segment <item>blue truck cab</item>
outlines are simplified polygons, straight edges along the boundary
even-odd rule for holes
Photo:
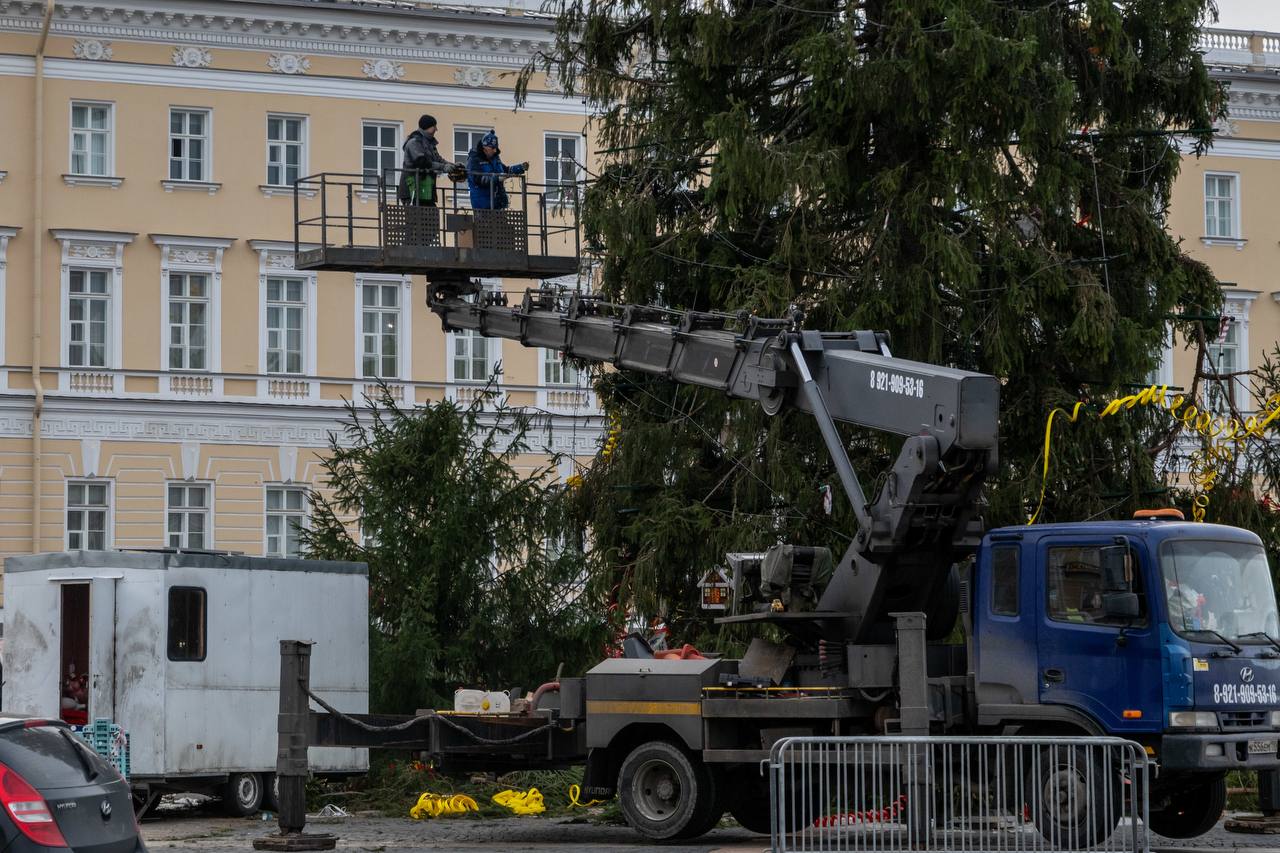
[[[1124,736],[1142,744],[1158,768],[1153,788],[1152,814],[1208,797],[1210,811],[1225,794],[1225,770],[1280,768],[1280,623],[1269,566],[1260,538],[1246,530],[1220,525],[1152,518],[1000,528],[987,532],[977,558],[972,609],[974,683],[979,724],[1007,732],[1054,732]]]

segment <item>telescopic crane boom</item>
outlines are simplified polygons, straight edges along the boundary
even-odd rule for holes
[[[949,581],[954,564],[976,550],[983,532],[981,486],[997,463],[999,382],[992,376],[892,357],[886,332],[822,332],[803,329],[798,310],[781,319],[767,319],[741,314],[679,312],[653,307],[611,304],[596,297],[547,289],[529,289],[518,306],[510,305],[505,294],[485,292],[474,283],[431,282],[428,302],[448,331],[468,330],[561,351],[574,358],[658,376],[680,383],[716,389],[734,398],[757,400],[771,416],[791,407],[814,416],[856,517],[859,528],[812,613],[802,615],[817,625],[821,639],[860,643],[886,640],[892,612],[921,611],[932,616],[930,626],[948,632],[956,593]],[[900,453],[873,499],[867,499],[835,424],[846,423],[906,437]],[[733,620],[783,621],[783,617],[763,612]]]

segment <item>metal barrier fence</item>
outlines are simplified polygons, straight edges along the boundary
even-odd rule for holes
[[[775,851],[869,851],[910,850],[1020,853],[1024,851],[1149,851],[1148,757],[1141,745],[1120,738],[972,737],[791,737],[776,742],[769,757],[772,844]]]

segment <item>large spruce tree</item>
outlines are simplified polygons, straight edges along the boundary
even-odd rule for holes
[[[1210,272],[1188,258],[1164,228],[1164,211],[1183,147],[1204,148],[1224,103],[1197,50],[1198,30],[1213,11],[1210,0],[567,0],[559,13],[556,47],[524,76],[547,70],[596,110],[600,161],[581,208],[588,243],[601,254],[600,285],[611,298],[683,309],[741,310],[778,317],[792,304],[803,306],[810,329],[888,329],[896,355],[996,374],[1003,382],[1001,472],[989,488],[988,523],[1023,523],[1040,490],[1038,459],[1047,412],[1072,400],[1103,400],[1147,379],[1170,317],[1214,310],[1220,297]],[[622,426],[618,450],[592,468],[579,492],[616,595],[649,613],[664,611],[688,635],[697,621],[694,581],[727,550],[757,548],[780,540],[844,548],[854,524],[838,493],[831,517],[822,509],[822,487],[837,482],[808,416],[792,413],[769,419],[754,405],[644,377],[611,372],[600,379],[605,404]],[[1159,423],[1139,413],[1076,425],[1057,440],[1044,520],[1123,515],[1160,489],[1153,454]],[[849,431],[856,462],[868,487],[895,450],[891,438]]]

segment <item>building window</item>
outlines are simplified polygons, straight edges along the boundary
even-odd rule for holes
[[[399,138],[400,128],[398,124],[364,122],[362,126],[362,163],[365,188],[376,189],[381,178],[385,175],[389,185],[394,186],[396,182],[396,176],[391,173],[399,167],[398,157],[400,146]]]
[[[378,284],[366,283],[361,285],[362,315],[362,376],[369,378],[394,378],[399,376],[399,352],[400,316],[399,283]]]
[[[992,561],[992,591],[991,612],[998,615],[1019,616],[1019,555],[1017,547],[999,547],[993,550]]]
[[[71,156],[70,173],[74,175],[91,176],[110,176],[112,167],[112,138],[111,121],[112,106],[108,104],[73,103],[71,109]]]
[[[544,168],[546,188],[546,198],[549,203],[573,203],[576,197],[576,185],[579,177],[578,160],[578,145],[580,137],[575,135],[546,134],[544,142]]]
[[[553,386],[580,386],[580,374],[576,366],[565,358],[563,352],[545,348],[541,350],[542,356],[542,379],[544,385]]]
[[[170,369],[189,370],[208,370],[209,284],[208,275],[192,273],[170,273],[168,277],[169,295],[168,309],[169,345],[168,365]]]
[[[209,147],[208,143],[209,125],[209,112],[204,110],[170,109],[170,144],[169,179],[183,181],[209,181],[211,173],[208,164]]]
[[[66,546],[68,550],[103,550],[109,547],[108,525],[109,511],[109,485],[105,482],[82,481],[67,483]]]
[[[1239,225],[1237,211],[1237,175],[1206,174],[1205,179],[1205,232],[1207,237],[1234,238],[1239,236]]]
[[[1216,338],[1207,344],[1205,372],[1212,378],[1206,380],[1206,403],[1209,410],[1220,415],[1229,414],[1233,407],[1238,411],[1248,411],[1247,400],[1242,398],[1245,387],[1238,377],[1233,375],[1245,369],[1243,364],[1240,343],[1240,323],[1232,318],[1224,317]]]
[[[300,279],[268,278],[266,282],[267,297],[266,312],[266,328],[267,344],[266,372],[272,374],[302,374],[304,369],[304,348],[305,292],[306,282]]]
[[[281,557],[300,557],[299,531],[306,527],[306,491],[301,488],[269,487],[266,491],[266,556]]]
[[[491,373],[489,350],[489,340],[477,332],[472,330],[453,332],[452,380],[460,382],[487,382]]]
[[[192,587],[170,587],[168,598],[168,625],[167,648],[169,661],[202,661],[206,658],[207,595],[205,589]]]
[[[453,162],[466,164],[470,153],[478,144],[481,138],[488,132],[489,128],[465,127],[456,127],[453,132]],[[452,183],[454,203],[459,206],[470,206],[470,198],[467,188],[467,183]]]
[[[67,360],[70,367],[106,367],[111,313],[110,271],[103,269],[71,269],[68,274],[69,302],[68,306],[69,332]]]
[[[305,160],[305,118],[270,115],[267,121],[268,160],[267,167],[267,184],[271,186],[292,186],[297,179],[303,176],[302,172]]]
[[[178,549],[206,549],[211,547],[209,516],[210,506],[208,484],[170,484],[167,490],[167,537],[168,547]]]

